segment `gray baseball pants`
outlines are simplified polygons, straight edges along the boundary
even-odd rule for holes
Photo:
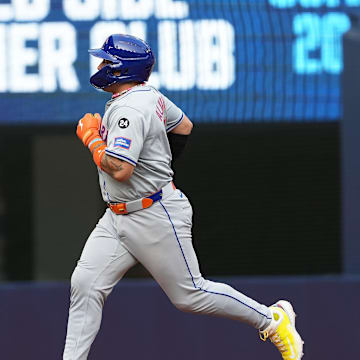
[[[162,200],[155,203],[150,207],[127,215],[116,215],[108,208],[88,239],[71,279],[71,297],[66,342],[63,356],[63,360],[85,360],[100,327],[104,302],[114,287],[129,269],[139,262],[148,270],[177,308],[182,311],[206,314],[229,318],[249,324],[257,329],[265,328],[271,321],[271,313],[267,306],[260,304],[225,284],[205,280],[200,273],[198,261],[192,245],[192,209],[187,197],[177,188],[165,195]]]

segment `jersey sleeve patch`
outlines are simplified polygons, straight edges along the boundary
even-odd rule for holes
[[[114,140],[114,147],[120,147],[129,150],[131,145],[132,140],[124,137],[116,137]]]

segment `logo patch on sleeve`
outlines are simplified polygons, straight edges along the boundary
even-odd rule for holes
[[[125,118],[121,118],[118,122],[118,126],[123,129],[128,127],[130,124],[129,120]]]
[[[121,137],[116,137],[114,142],[114,146],[116,147],[120,147],[128,150],[129,149],[130,149],[131,144],[132,140],[127,138]]]

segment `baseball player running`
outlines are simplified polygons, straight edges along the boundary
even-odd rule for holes
[[[270,339],[280,351],[283,359],[299,360],[302,356],[303,342],[295,328],[295,314],[290,303],[282,300],[269,307],[255,301],[225,284],[206,280],[202,277],[192,243],[192,208],[185,194],[174,186],[171,163],[181,152],[192,129],[192,123],[178,107],[156,89],[146,84],[155,62],[153,53],[149,45],[140,39],[128,35],[116,34],[108,37],[101,49],[89,50],[90,54],[102,59],[97,72],[89,79],[93,86],[113,94],[111,99],[107,102],[103,118],[88,113],[78,122],[77,135],[92,154],[99,173],[99,181],[103,198],[108,207],[89,237],[71,279],[71,299],[66,340],[63,360],[86,360],[100,326],[104,302],[114,287],[129,269],[139,262],[148,270],[175,306],[182,311],[220,316],[244,322],[258,329],[262,340]]]

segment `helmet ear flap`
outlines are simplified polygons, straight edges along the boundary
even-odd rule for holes
[[[119,81],[118,80],[121,76],[121,69],[122,63],[118,63],[118,64],[107,65],[102,68],[97,72],[91,76],[90,81],[90,82],[95,88],[102,89],[115,83]]]
[[[121,61],[119,64],[113,64],[111,67],[109,74],[111,77],[111,75],[119,78],[120,77],[124,74],[124,71],[122,67],[123,65]]]

